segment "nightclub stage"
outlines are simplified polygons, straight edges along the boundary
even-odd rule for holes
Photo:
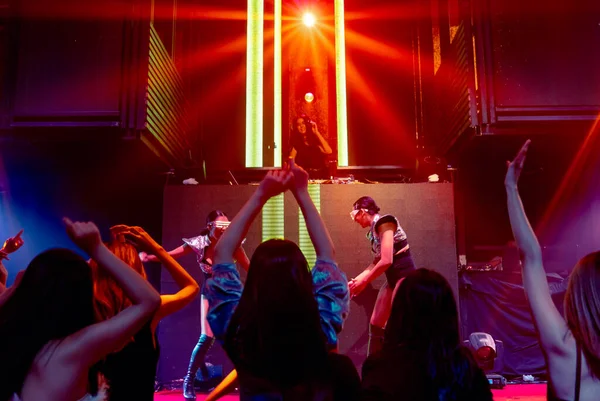
[[[329,230],[336,249],[336,259],[341,269],[350,277],[354,277],[371,263],[370,245],[365,235],[367,231],[352,221],[349,215],[355,200],[364,195],[371,195],[381,208],[381,212],[396,215],[407,233],[412,255],[417,265],[437,270],[448,278],[458,297],[458,281],[453,193],[452,183],[416,183],[412,184],[311,184],[308,189]],[[256,185],[200,185],[196,186],[174,185],[165,187],[163,210],[163,246],[169,250],[181,245],[181,239],[198,235],[198,229],[204,225],[206,215],[213,209],[221,209],[232,218],[256,189]],[[182,378],[187,367],[190,353],[197,341],[200,331],[199,296],[191,305],[163,320],[158,329],[161,348],[161,356],[157,374],[159,382],[166,383]],[[284,237],[298,243],[309,261],[315,256],[295,199],[289,192],[268,204],[249,229],[244,247],[249,256],[264,238]],[[350,357],[357,366],[361,366],[366,357],[369,318],[379,289],[385,279],[381,276],[360,295],[351,301],[351,311],[340,337],[340,352]],[[233,367],[220,346],[214,345],[207,355],[207,361],[220,369],[226,375]],[[193,254],[180,259],[183,267],[201,284],[203,277]],[[161,284],[162,293],[174,293],[177,289],[170,276],[163,270]]]

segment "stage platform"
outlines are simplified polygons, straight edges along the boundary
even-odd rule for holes
[[[415,184],[310,184],[309,191],[329,230],[336,249],[336,260],[349,279],[355,276],[372,262],[369,242],[365,235],[367,231],[352,221],[349,216],[353,203],[360,197],[366,195],[373,197],[381,208],[381,213],[395,215],[407,233],[412,255],[418,267],[427,267],[438,271],[448,278],[458,298],[458,281],[453,193],[452,183],[419,183]],[[255,185],[179,185],[165,187],[163,219],[163,246],[168,250],[182,245],[182,238],[197,236],[204,226],[207,214],[214,209],[222,209],[231,219],[256,189]],[[161,347],[161,357],[158,369],[158,382],[167,382],[182,378],[188,365],[188,358],[200,334],[199,297],[193,303],[179,312],[164,319],[158,328]],[[249,257],[265,238],[284,237],[298,243],[309,261],[314,260],[314,252],[298,207],[292,194],[288,192],[270,202],[257,218],[248,233],[244,247]],[[382,276],[351,302],[351,311],[340,337],[340,352],[349,356],[360,367],[366,357],[369,319],[378,290],[385,280]],[[227,374],[233,367],[219,345],[214,345],[206,359]],[[181,259],[182,264],[202,285],[202,276],[194,254]],[[163,271],[161,287],[162,293],[172,293],[177,290],[170,276]]]
[[[516,385],[507,385],[504,389],[492,390],[494,395],[494,401],[546,401],[546,384],[518,384]],[[181,391],[168,391],[155,394],[154,401],[179,401],[183,400]],[[239,396],[235,395],[229,395],[220,399],[223,401],[239,401]],[[202,401],[205,399],[206,395],[198,394],[197,401]]]

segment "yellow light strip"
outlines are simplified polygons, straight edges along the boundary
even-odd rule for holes
[[[336,81],[337,128],[338,144],[338,166],[348,166],[348,138],[347,115],[346,67],[345,44],[345,28],[344,5],[344,0],[334,0],[335,38]]]
[[[303,253],[307,260],[310,267],[314,266],[316,259],[316,253],[313,245],[307,230],[304,218],[300,210],[299,217],[299,228],[298,232],[299,238],[299,247]],[[320,184],[309,184],[308,189],[309,194],[313,201],[320,214]]]
[[[270,239],[277,238],[281,239],[284,238],[284,194],[279,195],[269,199],[262,209],[262,242]]]
[[[273,137],[274,145],[273,149],[274,153],[274,167],[282,167],[282,152],[284,151],[282,147],[282,0],[274,0],[274,133]]]
[[[247,13],[247,52],[246,75],[246,144],[245,167],[263,167],[263,66],[264,8],[264,4],[263,0],[248,0]]]

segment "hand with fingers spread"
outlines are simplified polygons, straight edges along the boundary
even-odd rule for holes
[[[8,259],[7,255],[16,251],[21,248],[24,242],[22,235],[25,230],[21,229],[18,234],[13,237],[9,238],[4,242],[3,246],[0,250],[0,259]]]
[[[523,170],[524,164],[530,144],[531,144],[531,140],[527,140],[521,148],[512,162],[507,161],[506,163],[508,168],[505,178],[505,186],[514,188],[517,187],[518,181]]]
[[[117,237],[121,237],[141,251],[140,257],[144,263],[144,261],[141,254],[144,254],[148,259],[148,254],[155,254],[158,249],[162,247],[142,228],[137,226],[117,225],[110,228],[111,234]]]
[[[292,174],[286,170],[282,169],[278,170],[269,171],[265,177],[264,177],[259,186],[258,191],[264,199],[269,199],[286,191],[288,188],[293,178]]]
[[[71,240],[81,249],[89,255],[93,257],[94,253],[103,246],[103,243],[97,226],[92,222],[73,222],[68,218],[64,217],[63,221],[66,227],[66,231]]]

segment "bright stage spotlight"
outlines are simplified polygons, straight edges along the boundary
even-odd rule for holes
[[[304,99],[307,103],[311,103],[313,101],[315,97],[313,93],[309,92],[307,92],[304,97]]]
[[[311,13],[307,12],[303,15],[302,19],[303,23],[308,27],[313,27],[316,23],[316,19],[314,15]]]

